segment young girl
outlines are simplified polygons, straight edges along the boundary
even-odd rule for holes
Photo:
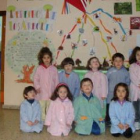
[[[120,84],[117,84],[114,90],[114,96],[111,103],[110,102],[109,113],[111,121],[111,134],[116,137],[119,137],[122,133],[126,138],[130,138],[134,132],[135,131],[134,122],[135,115],[132,103],[128,100],[129,94],[129,92],[127,84],[123,83],[118,83]]]
[[[102,108],[102,112],[104,117],[105,117],[106,111],[106,99],[108,91],[108,83],[106,75],[99,71],[99,70],[101,66],[98,58],[97,57],[93,57],[89,59],[87,63],[87,68],[89,71],[85,74],[85,78],[90,78],[92,80],[94,87],[92,91],[92,92],[100,101]]]
[[[70,132],[72,123],[74,119],[74,112],[72,104],[72,96],[68,87],[65,83],[62,83],[58,84],[55,90],[53,96],[52,94],[51,100],[52,100],[49,107],[46,118],[45,123],[48,127],[47,131],[52,135],[56,136],[60,136],[62,135],[67,136],[69,133]]]
[[[42,121],[41,120],[41,113],[40,104],[35,100],[35,96],[36,92],[34,87],[30,86],[29,86],[24,89],[23,95],[25,99],[22,103],[20,107],[20,129],[25,132],[35,132],[40,133],[42,131],[43,125]]]
[[[133,102],[133,103],[135,110],[136,115],[135,118],[135,126],[136,130],[139,130],[140,128],[140,47],[135,47],[133,51],[131,57],[130,55],[129,63],[131,64],[130,67],[130,76],[131,82],[130,87],[131,99]]]
[[[59,81],[62,82],[66,83],[68,86],[74,98],[75,98],[79,95],[80,91],[80,79],[78,75],[79,74],[77,74],[73,71],[74,63],[73,59],[68,57],[66,58],[62,61],[61,66],[64,70],[59,73]]]
[[[92,94],[93,85],[92,81],[88,78],[84,78],[81,82],[81,91],[83,92],[80,96],[75,99],[74,104],[75,121],[76,125],[75,130],[79,135],[91,135],[89,134],[99,135],[104,132],[105,132],[105,125],[104,120],[101,113],[101,108],[100,103],[98,98]]]
[[[39,100],[41,106],[42,114],[42,121],[46,121],[45,120],[46,113],[49,105],[49,100],[51,96],[54,91],[54,90],[58,83],[58,73],[56,67],[53,66],[52,63],[53,58],[52,53],[47,47],[43,47],[40,51],[38,55],[39,66],[38,67],[34,75],[34,86],[37,91],[36,99]]]

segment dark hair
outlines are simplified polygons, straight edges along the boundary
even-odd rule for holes
[[[50,99],[52,100],[56,100],[57,97],[59,97],[58,92],[61,87],[63,87],[67,89],[67,94],[68,92],[67,96],[72,102],[73,98],[73,97],[68,87],[68,86],[62,84],[62,85],[56,87],[56,88],[53,94]]]
[[[117,58],[121,58],[124,62],[125,59],[124,55],[120,53],[116,53],[112,56],[112,61],[113,61]]]
[[[49,55],[51,59],[51,64],[53,60],[53,58],[52,53],[48,47],[42,47],[38,54],[38,57],[39,65],[43,63],[43,60],[42,60],[44,56],[45,55]]]
[[[34,87],[32,86],[29,86],[25,87],[25,88],[23,92],[23,95],[24,99],[28,99],[25,97],[25,95],[28,96],[28,92],[32,91],[33,90],[36,94],[36,91]]]
[[[85,79],[82,79],[80,83],[80,87],[82,87],[82,84],[85,82],[90,82],[92,85],[93,87],[93,83],[92,80],[88,78],[83,78]]]
[[[61,66],[63,69],[65,65],[72,64],[70,65],[74,66],[74,62],[72,58],[68,57],[67,57],[61,62]]]
[[[132,53],[129,58],[129,63],[131,64],[137,62],[136,58],[136,54],[139,50],[140,52],[140,47],[136,46],[133,50]]]
[[[91,62],[92,59],[96,59],[98,61],[99,65],[98,71],[99,70],[101,69],[101,65],[99,59],[96,57],[91,57],[88,61],[86,66],[87,70],[91,70],[91,68],[89,66]]]
[[[128,101],[129,101],[129,90],[127,84],[123,83],[119,83],[115,86],[114,91],[114,98],[113,96],[112,100],[117,101],[118,99],[117,94],[117,90],[119,86],[120,88],[120,86],[125,88],[126,92],[125,100]]]

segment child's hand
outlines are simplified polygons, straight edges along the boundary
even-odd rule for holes
[[[99,122],[103,121],[104,119],[103,118],[99,118]]]
[[[68,124],[66,124],[69,128],[71,125],[67,123]]]
[[[38,124],[40,122],[37,120],[35,120],[34,125]]]
[[[105,97],[101,97],[102,100],[105,100],[107,98]]]
[[[27,121],[27,123],[29,126],[33,126],[35,124],[33,122],[29,121]]]
[[[118,126],[122,131],[124,128],[125,128],[123,124],[119,123]]]
[[[89,118],[86,116],[81,116],[81,120],[87,120]]]
[[[130,125],[126,124],[124,125],[125,129],[128,129],[130,127],[128,126]]]

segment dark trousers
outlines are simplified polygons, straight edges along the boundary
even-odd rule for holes
[[[133,101],[133,105],[135,110],[135,122],[140,122],[140,99],[136,101]]]
[[[128,128],[123,134],[126,138],[128,138],[132,137],[133,133],[132,134],[132,129],[130,128]],[[115,137],[118,137],[122,134],[118,133],[111,134]]]
[[[111,104],[107,104],[106,109],[106,116],[105,120],[106,122],[110,122],[109,111],[109,105]]]

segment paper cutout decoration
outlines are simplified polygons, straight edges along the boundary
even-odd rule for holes
[[[95,48],[91,47],[93,48],[90,48],[90,53],[91,57],[93,55],[95,55]]]
[[[67,39],[71,39],[71,35],[69,33],[67,36]]]
[[[116,28],[114,28],[114,33],[115,35],[118,34],[118,30],[117,32]]]
[[[84,29],[83,28],[79,28],[79,31],[82,35],[84,33]]]
[[[79,67],[80,67],[80,65],[82,62],[79,58],[75,60],[75,64]]]
[[[82,42],[83,46],[86,46],[88,43],[87,39],[83,39]]]
[[[130,29],[140,29],[140,17],[130,17]]]
[[[63,34],[63,30],[58,30],[57,32],[59,35],[60,36],[64,35]]]
[[[110,36],[106,36],[106,40],[107,42],[111,42],[112,41],[112,37]]]
[[[75,43],[71,43],[72,48],[73,50],[77,48],[77,44]]]
[[[93,29],[94,32],[99,32],[99,27],[97,26],[96,25]]]
[[[72,5],[81,11],[85,13],[86,12],[87,0],[66,0],[64,1]]]

